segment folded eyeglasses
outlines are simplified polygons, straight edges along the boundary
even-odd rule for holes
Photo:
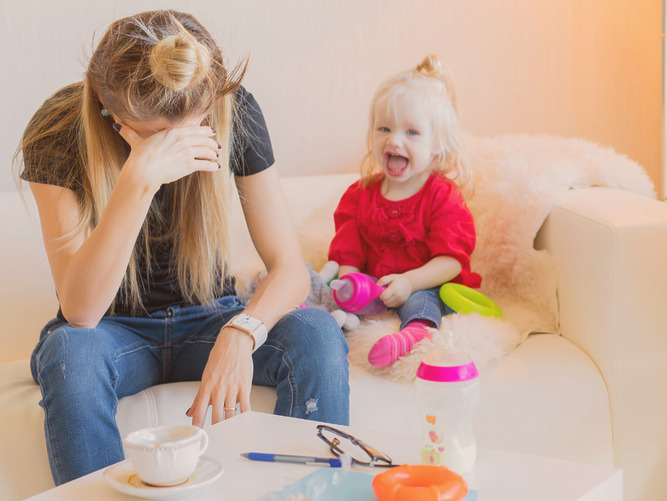
[[[384,453],[354,437],[340,430],[327,425],[317,425],[317,436],[329,445],[331,453],[338,457],[346,453],[355,464],[374,467],[390,467],[394,466],[390,457]]]

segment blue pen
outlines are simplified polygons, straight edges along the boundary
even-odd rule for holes
[[[282,454],[263,453],[253,452],[249,452],[247,453],[242,453],[241,456],[256,461],[279,462],[285,462],[302,464],[316,466],[341,467],[342,464],[339,458],[321,458],[309,456],[290,455]]]

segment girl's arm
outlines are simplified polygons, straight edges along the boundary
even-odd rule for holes
[[[45,246],[63,315],[72,326],[94,328],[108,309],[122,282],[134,245],[155,193],[163,183],[172,181],[197,170],[218,170],[218,165],[205,158],[216,159],[217,143],[211,138],[212,132],[209,127],[193,127],[166,130],[144,138],[124,124],[120,132],[133,149],[121,171],[107,205],[97,225],[89,234],[77,237],[70,246],[63,247],[60,238],[73,230],[80,215],[78,200],[74,192],[64,188],[36,183],[29,183],[38,207]]]
[[[291,214],[281,189],[275,166],[261,172],[236,180],[245,216],[253,242],[268,272],[245,309],[245,313],[262,321],[269,330],[287,313],[297,308],[306,298],[309,288],[309,276],[303,260]],[[194,425],[203,426],[208,405],[212,405],[212,422],[217,423],[225,418],[225,408],[234,408],[238,400],[242,413],[250,409],[250,393],[252,382],[252,339],[246,334],[234,328],[223,327],[212,350],[202,377],[201,385],[190,410],[187,415],[192,417]]]
[[[366,261],[366,247],[361,236],[358,224],[358,212],[363,190],[358,183],[353,183],[346,191],[341,198],[334,212],[335,235],[330,243],[328,255],[328,260],[336,262],[341,266],[337,273],[339,277],[345,274],[360,271]]]
[[[343,265],[339,267],[338,273],[338,277],[341,277],[346,274],[351,273],[356,273],[360,272],[360,269],[356,267],[347,265]]]
[[[386,275],[378,280],[378,284],[387,287],[385,291],[380,295],[380,299],[389,307],[398,307],[402,305],[414,291],[428,289],[439,286],[449,281],[459,275],[463,268],[457,259],[449,256],[437,256],[420,267],[401,274]]]

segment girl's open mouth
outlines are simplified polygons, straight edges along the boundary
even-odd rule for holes
[[[388,153],[390,154],[386,154],[386,170],[389,175],[394,176],[399,176],[403,174],[407,168],[408,164],[408,160],[406,157],[399,155],[395,155]]]

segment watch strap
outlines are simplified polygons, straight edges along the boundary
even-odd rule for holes
[[[253,353],[257,349],[264,344],[267,339],[268,335],[268,331],[266,327],[263,322],[252,332],[253,337],[255,341],[255,344],[253,348]]]
[[[266,326],[258,319],[245,314],[240,314],[231,318],[224,326],[234,328],[250,336],[253,341],[253,352],[262,345],[266,341],[268,334]],[[258,325],[253,330],[236,324],[234,321],[241,316],[248,317],[256,321]]]

